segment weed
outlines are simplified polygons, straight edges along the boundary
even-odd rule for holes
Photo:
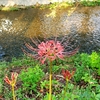
[[[27,92],[32,90],[36,92],[37,91],[36,86],[37,88],[37,83],[43,78],[44,74],[44,72],[40,69],[38,65],[37,65],[33,68],[27,68],[27,70],[22,70],[19,77],[20,77],[21,81],[22,81],[22,85],[24,93],[26,90]]]

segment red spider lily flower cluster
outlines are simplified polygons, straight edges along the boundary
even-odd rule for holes
[[[18,75],[18,73],[14,72],[12,72],[11,75],[11,80],[7,77],[9,76],[5,76],[4,81],[5,79],[5,82],[12,86],[15,86]]]
[[[46,41],[46,43],[42,42],[42,43],[38,45],[39,51],[38,49],[38,54],[40,58],[40,59],[42,62],[43,64],[45,60],[48,59],[52,61],[54,61],[57,57],[61,59],[63,59],[63,53],[64,49],[62,45],[61,45],[59,41],[55,42],[54,40],[48,40],[50,41]],[[42,59],[43,59],[43,60],[42,61]]]
[[[79,50],[78,49],[77,47],[76,49],[72,51],[64,52],[64,48],[63,44],[59,41],[54,40],[50,40],[43,42],[39,43],[41,44],[36,44],[36,43],[32,38],[32,42],[38,47],[36,48],[35,48],[31,45],[27,43],[25,45],[29,50],[33,52],[33,54],[28,52],[24,49],[23,48],[23,52],[27,55],[32,57],[38,60],[41,60],[39,61],[43,64],[48,58],[49,61],[53,61],[57,58],[63,59],[65,55],[66,56],[71,56],[75,54],[77,54],[75,53]]]
[[[48,40],[50,41],[42,42],[38,45],[38,49],[33,48],[31,45],[27,44],[26,43],[26,47],[30,50],[36,51],[37,53],[37,55],[31,55],[34,57],[40,60],[42,64],[43,63],[47,60],[47,59],[51,61],[53,61],[57,58],[63,59],[64,55],[63,54],[64,48],[59,41],[56,41],[56,42],[53,40]],[[25,50],[24,52],[26,53]]]
[[[67,70],[62,70],[62,74],[65,80],[69,81],[71,79],[75,72],[75,70],[74,70],[71,72]]]

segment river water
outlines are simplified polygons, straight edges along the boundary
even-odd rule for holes
[[[72,45],[79,46],[79,50],[80,52],[84,52],[91,53],[93,50],[98,51],[100,48],[100,7],[77,7],[74,12],[70,14],[69,12],[70,12],[75,8],[68,7],[70,8],[64,9],[60,9],[60,8],[55,10],[45,9],[41,9],[37,7],[38,8],[29,8],[25,10],[14,11],[10,11],[6,12],[0,11],[0,48],[1,46],[0,53],[0,57],[6,56],[7,57],[18,57],[22,55],[23,53],[21,49],[22,46],[24,46],[25,42],[30,42],[30,37],[38,37],[36,36],[42,37],[44,36],[45,38],[54,36],[61,37],[67,36],[66,41],[70,35],[74,41]]]

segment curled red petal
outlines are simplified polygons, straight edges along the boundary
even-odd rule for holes
[[[18,75],[18,73],[14,72],[13,73],[12,71],[11,76],[12,81],[17,79]]]
[[[14,74],[12,71],[11,75],[11,79],[14,80],[15,79]]]
[[[11,84],[11,80],[8,80],[10,79],[6,76],[5,75],[4,81],[9,84]]]
[[[34,47],[27,43],[24,45],[31,51],[37,51],[39,49],[34,48]]]

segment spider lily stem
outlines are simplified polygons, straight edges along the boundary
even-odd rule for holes
[[[15,86],[12,86],[12,90],[13,100],[17,100],[15,98],[14,87]]]
[[[62,100],[66,99],[65,98],[68,86],[68,80],[66,78],[66,84],[63,96],[63,99]]]
[[[52,100],[52,61],[50,61],[50,68],[49,79],[49,83],[50,81],[49,86],[49,100]]]

